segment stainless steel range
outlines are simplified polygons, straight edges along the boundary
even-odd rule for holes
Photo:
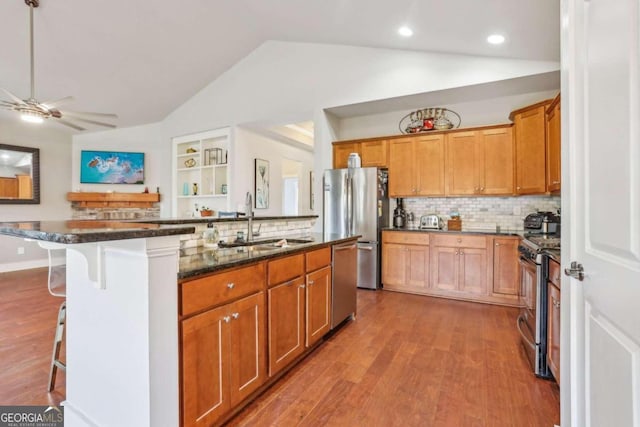
[[[517,325],[525,352],[536,375],[543,378],[553,378],[547,364],[547,298],[548,258],[543,249],[556,249],[560,247],[560,237],[546,234],[526,234],[518,249],[520,256],[520,292],[522,309],[517,321]]]

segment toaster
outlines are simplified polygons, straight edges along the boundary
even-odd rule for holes
[[[442,221],[437,215],[433,214],[428,214],[430,215],[425,215],[421,216],[419,228],[422,229],[441,229],[443,225]]]

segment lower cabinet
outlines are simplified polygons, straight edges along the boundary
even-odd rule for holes
[[[548,319],[547,342],[547,359],[548,365],[559,386],[560,384],[560,311],[561,303],[560,280],[560,265],[556,262],[550,259],[549,264],[549,281],[547,282],[548,290]]]
[[[306,339],[305,343],[308,348],[317,342],[330,330],[331,320],[331,267],[327,266],[319,270],[313,272],[306,275],[306,296],[305,300],[306,318]]]
[[[427,233],[397,232],[383,232],[382,261],[382,282],[385,289],[417,293],[422,293],[427,289],[429,282],[429,242]]]
[[[382,280],[384,289],[398,291],[509,305],[519,305],[519,271],[517,247],[521,238],[516,236],[478,235],[463,233],[384,231],[382,241]]]
[[[266,375],[264,305],[265,292],[260,292],[229,304],[202,313],[182,321],[181,326],[182,410],[183,425],[211,425],[232,407],[241,401],[266,381]]]

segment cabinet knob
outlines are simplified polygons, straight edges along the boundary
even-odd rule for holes
[[[234,319],[238,319],[239,318],[239,314],[240,313],[236,312],[232,314],[232,318]]]
[[[314,284],[314,281],[312,280],[308,280],[308,285],[310,286]]]
[[[227,284],[227,288],[232,289],[236,286],[235,285],[233,282],[231,282]]]
[[[480,187],[480,191],[482,192],[486,189],[484,187]]]
[[[464,252],[462,251],[460,251],[460,255],[464,255]]]
[[[496,246],[500,246],[500,243],[496,242],[495,245]]]
[[[516,189],[519,190],[522,188],[519,186],[517,186]]]
[[[231,318],[229,317],[231,316],[225,316],[221,319],[226,323],[229,323]]]
[[[302,285],[299,285],[299,288],[305,289],[303,288],[307,287],[303,284],[300,284]]]
[[[460,243],[462,242],[462,239],[461,238],[457,238],[457,242]]]
[[[457,255],[459,254],[458,251],[455,251],[454,254]]]

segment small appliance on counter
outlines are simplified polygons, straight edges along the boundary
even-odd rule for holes
[[[434,214],[425,215],[421,216],[420,220],[420,224],[419,229],[442,229],[443,223],[439,216]]]
[[[553,212],[535,212],[527,215],[524,221],[524,228],[527,233],[537,233],[546,235],[549,234],[560,234],[560,216],[552,213]]]
[[[393,214],[393,228],[404,228],[406,224],[406,213],[403,207],[403,198],[399,198],[395,200],[397,204]]]

